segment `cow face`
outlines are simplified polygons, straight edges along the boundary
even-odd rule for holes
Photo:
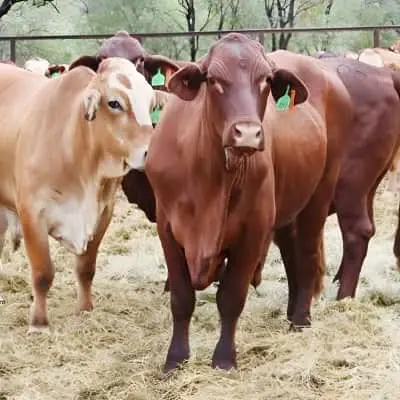
[[[146,153],[152,130],[150,111],[157,99],[155,92],[142,75],[138,72],[133,64],[124,58],[108,58],[100,64],[97,75],[88,90],[84,98],[85,118],[96,125],[96,131],[109,160],[106,173],[111,176],[121,176],[131,169],[143,169]]]
[[[264,135],[262,123],[266,107],[267,98],[270,92],[276,100],[285,93],[287,85],[296,88],[296,103],[304,101],[307,94],[307,90],[297,77],[287,70],[276,69],[273,63],[268,61],[261,46],[257,41],[251,40],[243,34],[228,34],[213,45],[205,58],[199,62],[190,64],[182,68],[172,76],[168,84],[169,90],[184,100],[191,101],[198,95],[201,86],[205,86],[207,108],[214,126],[221,136],[223,147],[231,149],[241,154],[262,151],[264,147]]]

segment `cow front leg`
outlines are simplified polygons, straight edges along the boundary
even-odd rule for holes
[[[173,320],[173,332],[164,367],[164,372],[168,372],[176,368],[189,359],[190,355],[189,336],[189,327],[195,304],[195,293],[191,283],[188,267],[183,250],[175,240],[169,226],[164,227],[162,223],[158,222],[158,231],[165,257],[168,269],[168,281],[170,293],[170,301]]]
[[[111,221],[113,212],[113,205],[105,209],[100,219],[98,228],[92,240],[88,244],[86,252],[82,255],[76,256],[76,272],[78,283],[78,311],[90,311],[93,309],[92,294],[92,282],[95,274],[96,266],[96,262],[99,246]]]
[[[212,357],[212,367],[227,370],[237,367],[236,355],[235,336],[237,323],[245,304],[249,286],[257,269],[260,265],[261,260],[264,260],[263,254],[265,253],[263,246],[266,242],[262,240],[262,244],[253,238],[253,243],[248,243],[232,252],[231,251],[228,260],[228,264],[217,291],[217,304],[220,317],[220,337]]]
[[[41,218],[33,216],[30,212],[22,207],[19,211],[26,250],[31,267],[33,302],[31,308],[31,314],[29,328],[29,332],[40,332],[49,333],[49,323],[47,313],[47,294],[52,284],[54,278],[55,272],[50,256],[47,227]]]

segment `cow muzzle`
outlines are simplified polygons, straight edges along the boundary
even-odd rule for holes
[[[256,151],[260,151],[264,150],[264,132],[261,123],[257,122],[247,121],[249,122],[237,122],[231,125],[224,136],[223,140],[223,144],[225,148],[231,148],[241,153],[246,153],[251,154]]]
[[[125,161],[129,168],[130,169],[132,169],[142,171],[144,170],[145,160],[147,155],[148,147],[148,145],[137,148],[135,148],[130,154],[130,155]]]

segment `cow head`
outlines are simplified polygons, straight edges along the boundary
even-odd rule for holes
[[[262,123],[269,93],[277,100],[284,95],[288,85],[296,90],[295,104],[303,102],[307,96],[307,90],[301,81],[290,71],[276,68],[274,64],[266,58],[263,47],[256,41],[252,40],[241,34],[233,33],[225,36],[213,45],[206,56],[198,62],[189,64],[182,68],[171,77],[168,84],[169,90],[182,99],[188,101],[194,100],[202,87],[205,91],[207,109],[212,115],[211,119],[216,131],[221,135],[223,147],[241,154],[250,154],[264,149],[264,135]]]
[[[155,92],[143,75],[139,73],[131,62],[123,58],[111,57],[101,62],[96,76],[87,89],[83,100],[84,114],[87,121],[94,127],[93,131],[98,139],[107,161],[104,173],[108,177],[122,176],[130,169],[143,169],[146,153],[152,130],[150,111],[157,99]]]
[[[84,65],[96,71],[102,60],[111,57],[122,57],[132,62],[136,67],[137,71],[143,74],[148,81],[157,71],[160,67],[166,66],[176,72],[179,68],[177,63],[165,57],[158,55],[150,55],[143,47],[138,39],[131,36],[126,31],[121,31],[116,33],[113,37],[106,39],[103,43],[101,48],[96,56],[83,56],[74,61],[70,66],[69,69],[70,70],[80,65]]]

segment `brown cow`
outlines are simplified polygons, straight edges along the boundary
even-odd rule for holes
[[[139,40],[129,35],[129,33],[125,31],[119,31],[113,36],[105,40],[97,54],[94,56],[85,55],[72,62],[69,67],[70,70],[79,65],[85,65],[96,71],[100,62],[105,58],[114,57],[120,57],[128,59],[136,66],[138,71],[144,75],[148,81],[157,72],[158,68],[163,67],[174,72],[181,66],[187,65],[185,63],[177,60],[173,61],[161,55],[153,55],[143,48]]]
[[[110,58],[101,63],[97,74],[85,67],[77,68],[55,80],[9,65],[0,65],[0,91],[3,99],[0,103],[0,113],[8,117],[3,119],[0,141],[0,205],[17,213],[20,219],[26,248],[31,267],[34,298],[29,331],[48,331],[48,324],[46,296],[54,278],[54,269],[49,252],[48,234],[77,256],[78,298],[80,310],[92,310],[91,286],[95,271],[97,251],[103,236],[111,220],[116,191],[124,174],[131,168],[143,168],[145,155],[152,130],[150,112],[155,97],[153,90],[133,64],[122,58]]]
[[[195,303],[195,291],[203,289],[218,278],[217,304],[221,319],[221,334],[213,356],[212,365],[226,370],[236,366],[235,329],[246,299],[249,283],[257,278],[273,233],[277,230],[276,240],[284,256],[292,257],[291,248],[295,246],[297,257],[288,260],[289,299],[288,316],[294,326],[310,325],[310,309],[312,297],[320,291],[323,264],[319,250],[324,226],[339,169],[342,150],[346,144],[346,132],[352,118],[352,109],[348,93],[337,76],[320,68],[312,58],[282,51],[266,56],[260,44],[240,34],[229,34],[214,44],[202,62],[192,63],[176,72],[170,79],[169,88],[176,96],[167,103],[150,144],[145,169],[155,193],[157,205],[157,228],[167,263],[173,320],[173,332],[165,366],[167,372],[189,358],[189,326]],[[283,111],[276,111],[276,102],[287,89],[291,90],[291,107]],[[295,224],[298,234],[295,238],[288,233]]]
[[[377,68],[357,61],[329,57],[320,60],[326,68],[337,73],[346,87],[352,99],[355,112],[354,123],[347,133],[350,139],[341,170],[331,209],[331,213],[337,214],[343,240],[343,255],[339,270],[333,281],[339,281],[338,299],[355,296],[360,272],[367,250],[369,241],[375,231],[373,216],[373,201],[377,187],[394,162],[400,139],[400,73],[384,68]],[[400,230],[398,229],[395,242],[394,250],[395,256],[400,257]]]

